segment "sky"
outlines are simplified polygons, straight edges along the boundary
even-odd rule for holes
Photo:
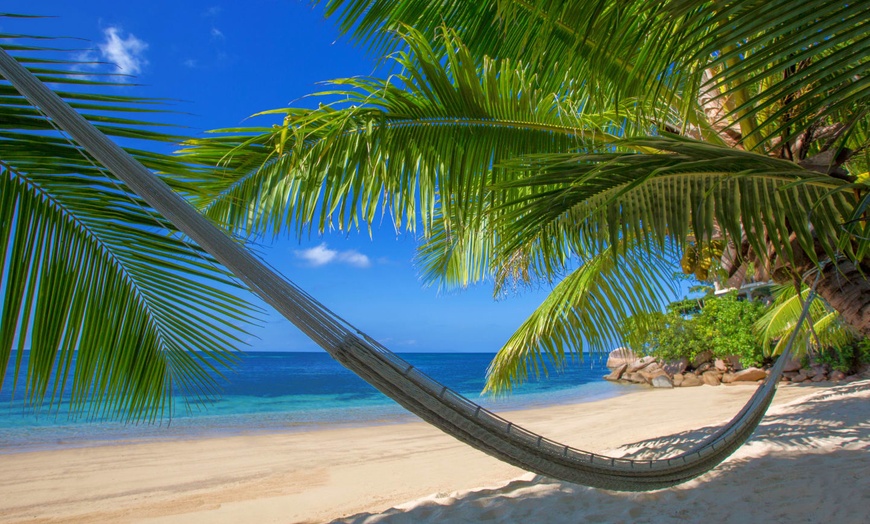
[[[332,21],[324,19],[322,8],[297,0],[208,1],[153,0],[145,3],[101,0],[25,2],[5,0],[3,10],[12,13],[53,16],[45,19],[0,20],[0,32],[76,37],[81,58],[113,63],[131,85],[118,87],[123,94],[171,99],[175,112],[169,121],[186,127],[185,134],[201,137],[207,130],[243,124],[250,115],[263,110],[292,106],[312,107],[306,95],[323,88],[316,83],[331,79],[375,73],[380,59],[338,33]],[[258,241],[256,251],[269,263],[345,319],[396,352],[496,352],[546,295],[546,285],[494,301],[490,282],[467,289],[442,291],[425,285],[413,261],[418,239],[405,232],[397,234],[387,219],[369,237],[368,231],[314,235],[301,241],[289,234],[274,242]],[[315,345],[269,308],[258,326],[249,327],[248,351],[319,351]]]

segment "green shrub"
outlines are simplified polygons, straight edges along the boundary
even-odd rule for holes
[[[852,363],[854,356],[854,349],[850,346],[846,346],[839,348],[825,348],[819,351],[815,356],[815,362],[822,364],[826,364],[832,369],[848,374],[852,369]]]
[[[710,341],[710,349],[716,358],[723,358],[732,355],[737,355],[744,366],[759,366],[763,360],[762,347],[753,331],[753,324],[763,315],[764,305],[759,302],[737,300],[733,294],[706,300],[698,319],[701,328]]]
[[[858,364],[870,364],[870,337],[864,337],[859,340],[856,344],[856,359]]]
[[[697,301],[682,301],[674,303],[668,308],[668,312],[634,317],[624,324],[626,342],[638,352],[665,360],[676,360],[683,357],[692,360],[697,354],[710,349],[715,357],[722,358],[731,355],[738,355],[743,366],[760,365],[763,359],[762,348],[752,330],[753,323],[762,315],[764,307],[761,303],[737,300],[733,294],[720,297],[705,298],[702,308],[692,307]]]
[[[829,365],[831,369],[840,371],[846,374],[850,374],[858,370],[861,365],[865,363],[870,363],[870,338],[857,338],[852,343],[842,346],[825,348],[819,351],[815,357],[816,362]]]
[[[625,339],[629,346],[639,353],[645,355],[652,355],[663,360],[673,360],[685,356],[693,355],[702,350],[694,333],[694,324],[674,310],[667,313],[656,313],[633,317],[624,324]]]

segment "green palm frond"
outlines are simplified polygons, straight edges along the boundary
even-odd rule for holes
[[[500,0],[479,2],[404,0],[393,2],[378,2],[370,0],[328,0],[325,14],[338,19],[340,29],[369,44],[375,52],[386,53],[405,44],[392,33],[402,26],[415,27],[431,40],[440,26],[450,27],[458,31],[477,59],[485,56],[510,58],[540,65],[544,70],[572,68],[596,89],[611,88],[620,84],[626,89],[639,86],[637,80],[646,76],[654,76],[667,69],[667,56],[659,56],[676,24],[667,22],[660,2],[570,2],[547,0]],[[631,60],[634,56],[644,56],[652,66],[641,72],[642,67]],[[645,36],[654,30],[656,39]],[[584,74],[594,70],[598,75]]]
[[[421,224],[427,234],[438,216],[450,231],[473,227],[490,195],[487,188],[503,179],[501,161],[534,152],[569,151],[587,142],[600,143],[626,133],[629,126],[615,117],[620,113],[597,114],[588,99],[573,99],[575,85],[568,74],[560,79],[561,91],[556,94],[539,86],[539,74],[525,65],[508,60],[487,60],[479,67],[453,31],[443,31],[444,51],[431,46],[421,34],[408,27],[404,36],[411,51],[394,56],[403,71],[387,80],[353,78],[331,82],[340,89],[317,94],[322,97],[337,97],[341,100],[315,109],[284,109],[264,113],[283,115],[283,125],[273,129],[256,128],[227,130],[215,138],[190,141],[186,158],[206,164],[217,162],[225,166],[221,178],[216,178],[209,191],[217,196],[200,204],[209,217],[248,233],[264,233],[284,228],[346,228],[376,221],[380,213],[388,212],[398,227],[414,228]],[[631,113],[627,104],[622,115]]]
[[[867,53],[870,44],[870,1],[839,3],[826,0],[809,0],[799,4],[786,0],[736,1],[718,5],[707,4],[712,9],[699,9],[705,3],[677,0],[669,8],[673,16],[684,16],[688,27],[705,28],[685,32],[683,48],[696,51],[686,61],[700,64],[713,74],[701,89],[727,102],[728,110],[722,118],[738,121],[744,133],[743,142],[750,148],[777,138],[779,145],[792,141],[812,126],[822,123],[848,122],[865,107],[870,96],[870,78],[865,74],[870,64]],[[771,143],[765,150],[774,149],[778,146]]]
[[[22,399],[35,408],[58,409],[61,403],[69,402],[71,416],[120,418],[130,420],[152,419],[173,413],[172,395],[179,394],[188,402],[199,402],[216,393],[218,375],[235,360],[234,351],[243,333],[239,326],[250,322],[251,307],[238,297],[239,286],[205,253],[190,244],[141,200],[129,194],[123,184],[96,167],[80,150],[55,131],[47,120],[4,81],[0,81],[0,114],[4,115],[0,138],[0,381],[12,365],[12,381],[0,387],[14,388],[23,383]],[[179,137],[158,131],[163,125],[139,119],[138,114],[155,114],[155,102],[113,94],[110,82],[75,77],[75,63],[57,59],[37,76],[51,81],[63,97],[111,137],[146,147],[176,142]],[[129,148],[144,165],[195,180],[197,170],[165,155]],[[17,58],[26,65],[45,64],[46,48],[18,45],[28,51]],[[191,196],[196,187],[167,178],[177,189]]]
[[[616,250],[607,249],[586,260],[558,283],[544,301],[517,330],[499,351],[488,368],[486,391],[501,393],[510,391],[513,386],[527,380],[532,373],[537,376],[546,371],[545,361],[549,361],[557,368],[564,365],[567,355],[574,353],[582,357],[583,351],[605,351],[621,341],[620,322],[629,317],[662,310],[667,303],[676,299],[678,290],[672,278],[674,262],[662,251],[641,249]]]
[[[625,100],[641,100],[642,110],[635,111],[641,122],[667,115],[669,104],[692,109],[679,111],[692,125],[699,126],[709,139],[717,140],[698,113],[692,97],[682,99],[678,82],[674,81],[672,58],[680,54],[669,46],[678,40],[675,31],[679,26],[659,2],[616,2],[612,1],[570,2],[547,0],[499,0],[478,2],[403,0],[395,2],[378,2],[370,0],[329,0],[326,7],[327,16],[336,17],[342,30],[368,43],[375,52],[384,53],[401,47],[406,43],[394,35],[401,26],[413,26],[431,41],[442,25],[456,30],[476,60],[483,61],[487,57],[510,59],[533,65],[543,73],[571,71],[574,79],[582,80],[584,94],[598,105],[618,104]],[[656,88],[650,88],[649,83],[659,81]]]
[[[794,329],[803,306],[803,301],[808,297],[810,289],[804,285],[800,297],[793,286],[777,286],[774,293],[775,298],[765,315],[760,318],[754,327],[761,339],[763,347],[770,355],[779,355],[787,343],[788,336]],[[827,306],[823,300],[816,295],[810,308],[810,317],[813,323],[802,326],[795,343],[796,357],[802,356],[808,347],[838,347],[849,343],[854,337],[854,333],[840,321],[838,313]]]
[[[682,248],[691,237],[702,239],[721,237],[739,244],[745,239],[762,260],[774,255],[783,260],[796,260],[791,238],[792,233],[807,256],[815,257],[814,243],[818,243],[833,261],[842,249],[851,250],[843,226],[853,213],[856,197],[843,190],[851,185],[846,181],[806,170],[792,162],[753,153],[708,144],[674,136],[662,137],[631,139],[614,143],[614,147],[656,149],[659,153],[615,152],[594,152],[576,155],[543,155],[537,159],[513,162],[514,167],[526,169],[529,174],[502,185],[510,192],[522,187],[534,190],[534,194],[506,204],[501,220],[505,223],[503,252],[511,252],[523,246],[568,234],[573,243],[591,252],[634,239],[641,241],[652,239],[660,247],[670,240]],[[566,230],[564,223],[577,224],[573,230]]]
[[[440,290],[453,287],[464,288],[484,280],[493,275],[493,246],[495,242],[494,232],[490,230],[484,218],[475,228],[467,227],[453,232],[446,230],[445,223],[437,214],[428,234],[423,240],[417,251],[416,261],[424,282],[430,285],[436,284]]]
[[[459,287],[464,288],[477,283],[491,280],[494,286],[494,296],[506,295],[517,289],[543,281],[550,282],[565,274],[570,264],[575,261],[578,255],[573,246],[558,242],[558,237],[547,243],[539,242],[532,246],[523,246],[508,253],[499,251],[503,231],[488,220],[488,208],[484,208],[484,217],[476,227],[468,227],[452,232],[447,231],[442,220],[435,220],[428,236],[424,237],[417,254],[417,263],[424,281],[429,284],[437,284],[439,288]]]
[[[405,0],[393,2],[366,0],[329,0],[326,14],[337,17],[341,28],[382,52],[402,44],[389,33],[401,24],[412,25],[430,37],[441,24],[457,29],[475,57],[492,56],[511,58],[542,65],[547,70],[572,69],[599,101],[629,98],[664,99],[710,140],[714,137],[704,129],[704,107],[698,104],[698,94],[704,93],[724,109],[707,115],[716,124],[737,127],[746,148],[778,151],[799,137],[806,144],[819,137],[819,127],[852,120],[867,105],[870,84],[867,76],[870,2],[839,3],[828,0],[810,0],[797,5],[791,0],[737,0],[725,2],[710,0],[602,0],[590,2],[568,2],[557,0],[494,0],[483,2]]]

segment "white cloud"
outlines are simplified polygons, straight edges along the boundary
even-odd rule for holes
[[[310,263],[311,265],[316,266],[326,265],[334,260],[338,253],[337,251],[328,249],[325,243],[316,247],[300,251],[296,251],[296,255]]]
[[[326,243],[323,243],[318,246],[300,251],[295,251],[296,256],[304,260],[314,267],[318,267],[332,263],[340,263],[362,268],[368,268],[371,264],[370,259],[365,255],[354,250],[339,251],[328,248]]]
[[[103,58],[115,64],[119,73],[134,75],[139,73],[148,63],[144,56],[144,52],[148,49],[148,44],[130,33],[125,39],[121,28],[113,26],[104,30],[106,41],[98,46],[100,52]]]
[[[359,253],[355,251],[347,251],[345,252],[339,253],[338,257],[340,261],[357,267],[368,267],[372,264],[369,259],[366,255]]]
[[[214,39],[224,40],[225,36],[220,30],[215,27],[212,27],[210,31],[211,37]]]

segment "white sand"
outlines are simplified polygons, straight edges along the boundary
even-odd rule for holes
[[[684,486],[647,494],[624,494],[595,490],[536,478],[474,450],[422,423],[284,434],[130,444],[0,455],[0,522],[327,522],[344,516],[349,522],[677,522],[866,522],[870,499],[870,456],[870,380],[831,388],[785,387],[778,392],[773,410],[751,442],[715,471]],[[666,447],[702,436],[697,428],[723,422],[737,412],[754,388],[745,386],[664,390],[642,390],[604,401],[508,413],[510,420],[579,448],[600,452],[648,439]],[[614,450],[618,453],[636,453],[636,446]]]
[[[712,472],[678,487],[642,494],[611,492],[559,482],[529,473],[501,486],[430,496],[400,505],[380,514],[361,514],[340,521],[358,524],[443,522],[458,523],[501,522],[592,523],[680,523],[693,522],[746,523],[870,523],[870,382],[864,381],[820,391],[772,409],[748,443]],[[673,443],[679,446],[685,438],[696,439],[702,431],[676,434],[612,451],[616,455],[643,455],[644,446]]]

